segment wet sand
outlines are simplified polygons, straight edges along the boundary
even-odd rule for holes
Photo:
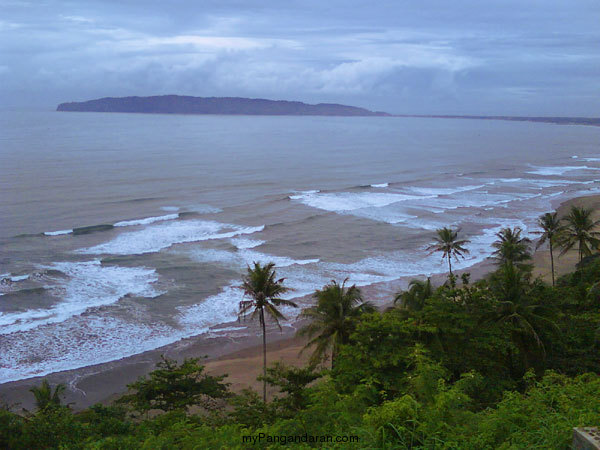
[[[255,380],[262,370],[262,351],[260,330],[256,324],[248,324],[250,336],[236,337],[207,337],[203,335],[183,340],[161,348],[111,362],[8,383],[0,385],[0,403],[12,405],[15,412],[23,409],[34,410],[33,395],[28,391],[34,386],[38,385],[44,377],[53,385],[61,382],[67,386],[64,402],[71,403],[73,410],[80,410],[99,402],[108,403],[117,398],[127,390],[126,385],[153,370],[162,355],[174,359],[181,360],[187,357],[207,358],[205,364],[207,372],[216,375],[228,374],[227,380],[235,393],[249,387],[259,392],[261,384]],[[310,351],[299,354],[305,344],[303,340],[295,337],[296,329],[302,324],[294,322],[280,330],[272,326],[268,330],[267,344],[268,350],[268,364],[279,361],[298,366],[304,365],[308,359]],[[368,286],[362,289],[365,299],[380,297],[379,305],[384,308],[391,302],[394,293],[407,284],[405,279]],[[561,204],[558,209],[559,216],[564,215],[572,205],[584,206],[596,210],[596,218],[600,218],[600,195],[573,198]],[[535,275],[550,281],[550,262],[547,248],[541,247],[534,255]],[[578,252],[572,251],[554,260],[557,275],[573,271]],[[493,269],[493,261],[487,260],[457,273],[470,272],[472,281],[482,278]],[[444,282],[446,274],[437,274],[431,277],[433,283],[437,285]],[[217,326],[240,326],[237,322]]]

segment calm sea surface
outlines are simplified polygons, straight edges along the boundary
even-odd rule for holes
[[[439,256],[424,252],[438,226],[459,226],[470,242],[471,257],[457,265],[465,268],[488,257],[495,233],[503,226],[518,226],[533,232],[536,218],[567,198],[597,192],[600,187],[600,128],[494,121],[387,118],[197,116],[43,112],[15,113],[1,112],[0,123],[0,383],[117,359],[202,333],[243,335],[245,328],[218,325],[235,319],[241,293],[237,288],[247,263],[273,261],[294,291],[289,297],[304,296],[331,280],[347,277],[359,286],[445,271]],[[290,319],[298,312],[285,310]]]

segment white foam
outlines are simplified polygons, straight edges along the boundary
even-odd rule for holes
[[[151,323],[144,325],[123,320],[118,318],[89,314],[84,318],[74,317],[64,322],[17,333],[2,336],[3,350],[0,354],[0,383],[36,376],[42,376],[59,371],[73,369],[113,361],[117,358],[130,356],[166,345],[179,339],[175,330],[160,323]]]
[[[164,211],[171,212],[179,211],[180,209],[179,207],[173,206],[164,206],[160,208],[160,209]]]
[[[410,202],[411,206],[415,205],[434,212],[452,210],[460,208],[481,208],[489,206],[500,206],[508,203],[516,199],[516,195],[512,194],[492,194],[485,192],[477,192],[466,194],[432,198],[424,202],[416,201]]]
[[[264,244],[266,242],[262,240],[253,240],[245,238],[241,238],[237,237],[239,238],[233,238],[231,239],[231,243],[239,249],[248,249],[257,247]]]
[[[341,192],[339,193],[307,193],[298,195],[290,196],[290,199],[297,200],[306,205],[315,208],[333,212],[355,211],[362,208],[373,207],[383,207],[395,203],[418,198],[419,196],[394,193],[381,193],[361,192],[357,193],[349,192]]]
[[[173,220],[178,218],[180,214],[169,214],[167,215],[154,217],[150,217],[142,219],[138,219],[125,221],[121,221],[114,224],[115,227],[121,227],[141,225],[146,225],[160,221]]]
[[[590,184],[595,182],[593,180],[589,181],[581,181],[558,179],[560,180],[551,180],[543,179],[545,180],[537,179],[530,179],[526,182],[537,185],[540,188],[563,186],[578,184]]]
[[[409,187],[410,190],[417,193],[429,196],[448,195],[482,188],[486,185],[474,185],[446,188],[417,187]]]
[[[587,157],[582,159],[588,162],[596,162],[600,161],[600,158],[596,157]]]
[[[317,189],[318,190],[313,190],[297,191],[293,191],[297,193],[296,194],[292,196],[289,196],[289,198],[293,199],[299,195],[303,195],[316,194],[321,192],[321,191]]]
[[[535,170],[527,171],[526,173],[545,176],[562,175],[567,172],[571,171],[586,170],[600,170],[600,168],[597,168],[585,166],[550,166],[546,167],[535,167]]]
[[[374,188],[385,188],[389,186],[389,183],[381,183],[379,184],[371,184],[370,186]]]
[[[375,207],[371,208],[365,208],[353,211],[350,213],[358,217],[363,217],[371,220],[394,224],[407,223],[417,218],[417,216],[410,214],[398,209],[393,209],[392,207],[386,208],[378,208]]]
[[[204,214],[217,213],[222,212],[222,209],[214,207],[210,205],[204,204],[197,204],[195,205],[190,205],[186,207],[187,210],[195,212],[200,214]]]
[[[67,229],[69,230],[64,230],[52,231],[44,232],[44,235],[49,236],[54,236],[70,234],[73,232],[73,229]]]
[[[295,265],[305,265],[318,263],[320,259],[304,259],[300,260],[282,256],[271,255],[263,253],[250,249],[242,248],[235,252],[213,249],[195,249],[190,251],[189,254],[195,261],[206,263],[220,263],[220,264],[241,269],[256,262],[266,264],[271,262],[275,263],[278,268],[287,267]]]
[[[32,309],[24,312],[0,314],[0,334],[5,334],[28,330],[45,324],[61,322],[75,315],[79,315],[89,308],[107,305],[114,303],[127,294],[145,297],[155,297],[161,294],[150,285],[159,279],[155,270],[141,267],[128,267],[102,266],[99,260],[87,262],[59,262],[44,268],[58,270],[69,276],[68,280],[57,279],[58,286],[51,290],[61,300],[51,307],[43,309]]]
[[[506,183],[516,183],[524,181],[522,178],[497,178],[490,182],[490,184],[496,184],[497,182]],[[524,180],[527,181],[529,180]]]
[[[211,328],[210,332],[221,333],[232,331],[236,331],[245,330],[247,329],[247,327],[241,326],[227,326],[225,327]]]
[[[236,320],[238,311],[239,303],[243,296],[243,291],[239,282],[232,282],[231,284],[223,288],[220,293],[206,298],[201,303],[190,306],[182,307],[177,308],[179,312],[177,319],[180,324],[187,329],[190,334],[199,334],[207,331],[216,324],[230,322]]]
[[[23,281],[29,278],[31,276],[28,274],[24,274],[26,275],[14,276],[9,277],[10,281],[15,282]]]
[[[141,230],[123,233],[111,241],[88,248],[79,250],[80,253],[93,254],[110,254],[123,255],[140,254],[156,252],[169,247],[175,244],[233,237],[244,234],[250,234],[262,231],[265,226],[246,227],[209,221],[194,220],[167,222],[149,226]]]
[[[579,157],[576,155],[571,156],[572,159],[576,159]]]

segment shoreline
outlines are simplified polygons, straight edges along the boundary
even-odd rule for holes
[[[181,340],[171,344],[131,356],[108,362],[0,384],[0,402],[13,407],[15,411],[34,410],[34,399],[29,390],[40,383],[42,379],[47,379],[51,385],[62,383],[67,387],[64,399],[76,411],[84,409],[96,403],[109,403],[120,396],[127,390],[126,386],[154,369],[161,356],[179,360],[191,357],[200,358],[208,373],[212,375],[228,374],[226,381],[231,383],[231,391],[238,392],[244,388],[259,389],[261,385],[255,378],[262,370],[262,349],[260,329],[257,324],[246,322],[248,335],[238,336],[214,336],[203,334]],[[302,323],[296,319],[283,326],[281,333],[273,326],[267,330],[267,350],[268,364],[278,361],[301,366],[307,362],[310,352],[299,355],[305,341],[295,336],[296,328]],[[410,279],[420,277],[417,275],[361,287],[365,299],[376,298],[375,304],[381,308],[389,306],[396,291]],[[600,193],[565,200],[555,207],[561,217],[573,205],[584,206],[600,212]],[[550,282],[550,266],[548,252],[544,246],[533,253],[534,276],[540,276],[545,281]],[[493,263],[489,258],[455,273],[470,272],[472,282],[482,278],[492,270]],[[577,251],[572,251],[559,258],[555,256],[555,265],[557,277],[574,269]],[[431,274],[432,283],[437,286],[445,281],[446,273]],[[215,330],[240,325],[236,321],[215,325]]]

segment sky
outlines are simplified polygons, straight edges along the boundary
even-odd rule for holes
[[[174,94],[200,96],[233,96],[349,104],[399,114],[490,114],[600,117],[600,0],[396,0],[392,1],[314,0],[0,0],[0,109],[54,109],[58,103],[108,97]]]

